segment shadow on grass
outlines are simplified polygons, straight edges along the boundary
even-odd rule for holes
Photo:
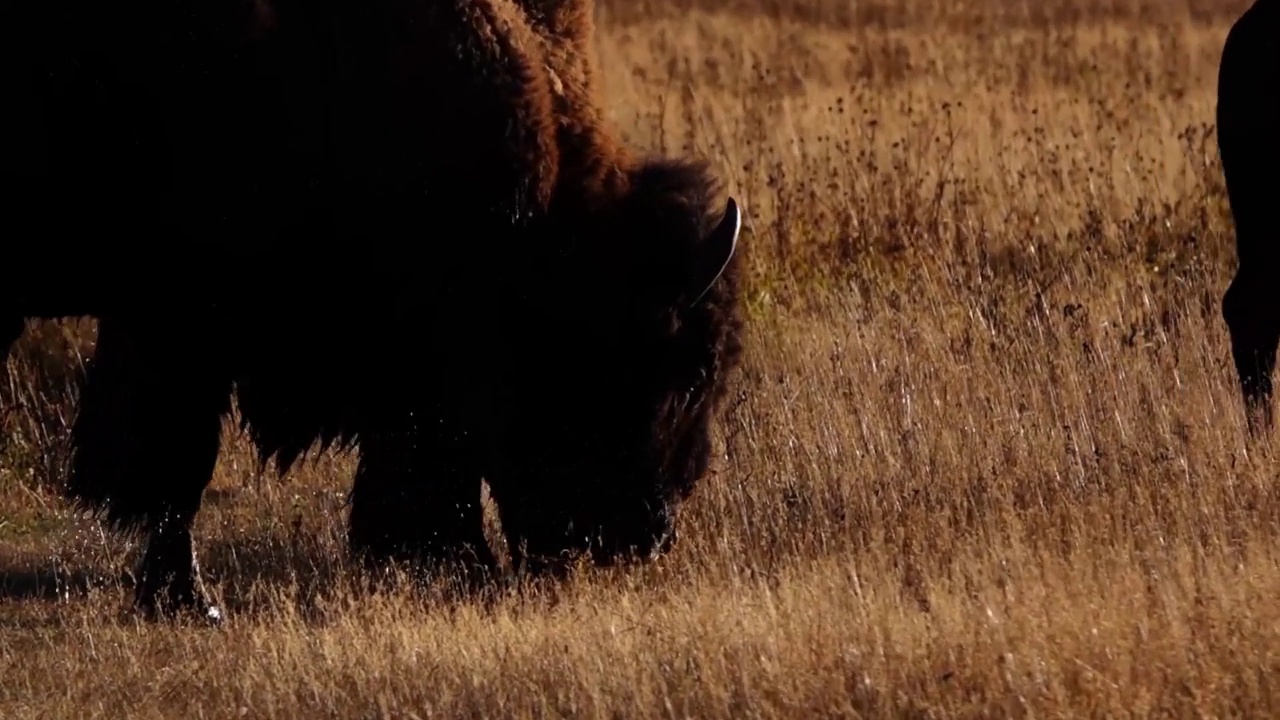
[[[298,542],[271,532],[263,536],[208,540],[197,547],[203,582],[212,599],[230,621],[263,618],[285,611],[308,623],[322,623],[336,610],[376,598],[391,598],[422,610],[458,608],[464,605],[486,608],[512,590],[510,578],[500,576],[483,583],[466,584],[456,572],[445,571],[436,576],[414,575],[401,566],[374,574],[359,566],[339,547],[324,544],[323,538],[306,537]],[[72,612],[73,606],[96,602],[115,615],[114,621],[132,622],[131,600],[136,580],[134,572],[138,554],[135,550],[122,567],[107,569],[87,557],[81,566],[74,557],[0,559],[0,628],[59,627],[84,614]]]
[[[106,573],[84,569],[66,568],[60,563],[48,563],[41,565],[22,563],[8,567],[0,567],[0,602],[45,601],[63,601],[88,595],[90,591],[107,588],[125,578],[119,574],[113,577]]]

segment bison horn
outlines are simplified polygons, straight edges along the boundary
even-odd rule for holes
[[[696,304],[702,299],[725,270],[733,256],[741,227],[741,213],[735,200],[731,196],[727,201],[726,210],[721,220],[696,251],[695,276],[700,290],[690,304]]]

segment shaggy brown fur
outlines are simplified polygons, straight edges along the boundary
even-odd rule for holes
[[[1234,361],[1253,430],[1272,426],[1273,377],[1280,334],[1280,293],[1276,285],[1280,272],[1280,217],[1274,204],[1280,196],[1277,184],[1280,171],[1280,0],[1257,0],[1232,27],[1226,40],[1220,67],[1217,121],[1220,152],[1237,235],[1239,266],[1223,301],[1223,312],[1230,331]]]
[[[77,453],[68,491],[120,527],[149,533],[138,604],[204,607],[188,533],[218,447],[210,432],[225,412],[234,385],[245,426],[262,454],[286,470],[314,443],[359,445],[349,531],[353,551],[375,562],[469,558],[483,570],[493,565],[480,524],[480,478],[489,479],[510,544],[528,561],[589,549],[600,562],[661,552],[674,540],[674,510],[706,470],[711,419],[741,351],[736,205],[723,214],[717,183],[702,163],[641,159],[625,151],[602,123],[595,91],[589,3],[536,0],[197,0],[116,4],[73,0],[24,8],[25,87],[44,117],[27,128],[43,142],[14,172],[28,181],[21,213],[58,219],[26,231],[31,243],[72,242],[84,283],[72,289],[14,286],[0,297],[0,318],[86,314],[101,317],[100,341],[74,432]],[[152,276],[132,259],[173,246],[172,279]],[[407,334],[405,353],[374,356],[367,350]],[[56,212],[64,205],[93,207],[97,217]],[[99,238],[132,229],[108,245]]]

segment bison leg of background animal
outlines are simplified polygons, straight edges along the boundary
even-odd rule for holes
[[[148,541],[139,569],[134,603],[147,616],[193,611],[213,622],[221,617],[202,592],[190,529],[218,456],[222,416],[228,409],[231,388],[200,349],[195,337],[184,331],[160,333],[158,325],[143,329],[127,321],[106,318],[100,322],[97,349],[90,365],[72,433],[74,454],[67,492],[79,504],[103,512],[109,524],[119,530],[145,532]]]
[[[417,571],[442,577],[456,572],[465,585],[473,587],[490,577],[497,563],[484,535],[479,475],[458,442],[440,432],[368,436],[361,440],[360,457],[351,494],[348,539],[351,552],[372,570],[391,563],[406,563]]]
[[[1280,291],[1276,291],[1276,275],[1280,268],[1280,223],[1276,222],[1276,171],[1280,161],[1280,54],[1275,39],[1280,27],[1280,0],[1260,0],[1252,4],[1229,30],[1219,66],[1216,118],[1219,149],[1227,192],[1236,232],[1238,271],[1223,299],[1223,314],[1231,336],[1232,351],[1252,433],[1272,426],[1273,379],[1280,328]]]
[[[1249,266],[1242,265],[1224,296],[1222,313],[1230,331],[1233,357],[1252,432],[1257,432],[1272,425],[1273,374],[1275,370],[1280,332],[1280,294],[1274,289],[1275,277],[1262,277]]]

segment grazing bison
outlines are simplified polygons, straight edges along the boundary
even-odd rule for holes
[[[718,204],[719,185],[702,162],[640,158],[621,146],[601,119],[591,47],[590,5],[584,0],[195,0],[117,3],[20,3],[12,41],[24,60],[13,80],[23,120],[8,185],[19,246],[9,261],[61,267],[56,284],[14,268],[0,294],[0,340],[11,344],[26,317],[96,316],[100,335],[73,426],[68,495],[121,529],[147,534],[136,605],[213,612],[201,590],[189,531],[218,454],[220,429],[234,392],[248,437],[284,473],[315,443],[359,447],[348,528],[350,550],[372,562],[465,560],[484,571],[495,563],[481,533],[480,482],[488,481],[509,546],[528,568],[548,567],[563,554],[589,551],[600,564],[663,552],[674,539],[674,512],[707,469],[711,419],[740,353],[738,207]]]
[[[1232,27],[1226,40],[1219,70],[1217,116],[1218,142],[1237,238],[1238,269],[1223,299],[1223,313],[1230,332],[1235,365],[1252,428],[1270,427],[1272,420],[1273,375],[1280,332],[1280,216],[1277,212],[1277,170],[1280,166],[1280,0],[1257,0]]]

